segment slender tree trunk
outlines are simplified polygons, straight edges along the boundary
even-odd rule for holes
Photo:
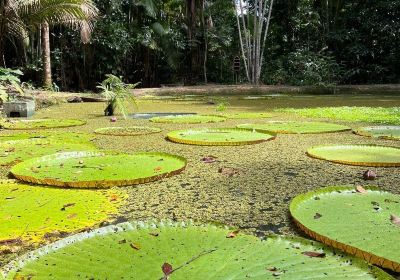
[[[4,52],[5,50],[5,39],[6,27],[5,23],[6,13],[6,5],[8,4],[8,0],[0,0],[0,67],[6,67],[5,62]]]
[[[46,88],[51,88],[52,86],[52,82],[51,63],[51,59],[50,40],[50,36],[49,25],[46,21],[41,25],[42,39],[42,52],[43,74],[43,87]]]

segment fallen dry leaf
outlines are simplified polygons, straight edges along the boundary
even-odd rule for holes
[[[355,190],[359,193],[362,194],[367,194],[367,190],[361,186],[356,186]]]
[[[130,247],[136,250],[140,250],[141,248],[140,244],[136,243],[130,243]]]
[[[234,230],[236,231],[233,231],[227,234],[226,238],[233,238],[237,236],[239,232],[239,230]]]
[[[117,201],[119,198],[119,196],[115,194],[111,194],[110,198],[110,202]]]
[[[390,218],[392,223],[398,226],[400,226],[400,217],[396,216],[392,214]]]
[[[217,157],[213,156],[210,155],[210,156],[203,157],[202,160],[204,163],[213,163],[217,161]]]
[[[319,213],[317,213],[314,215],[314,219],[318,219],[322,217],[323,216]]]
[[[157,172],[161,171],[162,168],[161,167],[157,167],[153,169],[155,170],[153,171]]]
[[[275,272],[279,270],[275,267],[270,267],[266,269],[270,271],[272,272]]]
[[[156,237],[160,235],[159,234],[158,232],[150,232],[149,234]]]
[[[327,255],[325,253],[317,252],[310,251],[306,251],[301,253],[306,256],[319,258],[323,258]]]
[[[121,239],[123,240],[118,241],[118,244],[125,244],[127,242],[126,239]]]
[[[165,277],[169,276],[173,271],[172,265],[171,265],[168,263],[164,263],[162,266],[162,270],[164,274]]]
[[[218,169],[218,172],[229,177],[233,177],[233,176],[241,174],[242,172],[241,170],[234,168],[224,167],[222,167]]]
[[[59,210],[64,211],[67,209],[65,208],[71,207],[75,205],[75,203],[70,203],[63,205],[63,207]]]

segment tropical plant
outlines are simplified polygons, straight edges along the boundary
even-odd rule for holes
[[[57,25],[59,24],[69,26],[80,30],[82,42],[87,43],[90,38],[90,33],[92,29],[92,23],[97,15],[97,9],[91,0],[43,0],[39,1],[21,0],[9,0],[5,1],[1,1],[0,8],[0,63],[3,59],[3,49],[6,36],[19,38],[27,43],[29,37],[29,31],[40,29],[42,36],[42,58],[44,74],[44,86],[50,88],[52,87],[50,52],[50,25]]]
[[[20,84],[21,82],[19,78],[19,76],[23,75],[23,74],[20,70],[16,70],[5,68],[1,68],[0,66],[0,99],[2,102],[9,101],[9,100],[12,96],[7,92],[12,91],[16,92],[15,91],[21,94],[25,93],[24,92]]]
[[[104,112],[106,116],[113,116],[117,107],[125,118],[127,117],[127,110],[126,101],[130,101],[133,105],[137,105],[135,99],[131,90],[135,88],[139,83],[133,84],[127,84],[123,82],[121,78],[111,74],[107,74],[106,77],[98,87],[101,91],[101,93],[107,100],[107,106]]]

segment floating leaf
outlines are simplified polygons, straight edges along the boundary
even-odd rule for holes
[[[55,128],[61,128],[65,127],[80,126],[86,124],[86,121],[73,119],[39,119],[27,120],[4,120],[0,122],[1,126],[6,129],[19,130],[44,129]]]
[[[363,194],[367,194],[368,193],[366,189],[361,186],[356,186],[356,188],[355,188],[357,192]]]
[[[399,227],[393,225],[388,218],[395,213],[400,213],[400,203],[388,203],[384,201],[398,201],[400,196],[371,187],[365,188],[367,192],[362,195],[358,192],[354,192],[354,187],[327,187],[321,189],[300,195],[293,199],[290,206],[290,212],[296,222],[302,230],[315,239],[364,259],[371,263],[396,271],[400,271],[400,260]],[[323,219],[314,219],[314,216],[317,211],[323,216]],[[315,195],[321,198],[319,200],[314,200]]]
[[[359,259],[336,253],[318,243],[299,238],[274,236],[263,240],[251,235],[241,234],[232,239],[226,239],[226,229],[208,225],[197,225],[190,223],[164,221],[162,222],[128,222],[78,234],[32,252],[3,267],[1,271],[7,280],[12,279],[17,274],[25,278],[30,274],[39,279],[60,279],[160,279],[169,277],[177,280],[192,279],[277,279],[278,274],[284,275],[286,279],[337,279],[346,278],[354,280],[387,280],[391,277],[384,272],[367,264]],[[143,246],[136,254],[117,242],[122,239],[134,240]],[[322,252],[326,254],[324,258],[318,257],[305,257],[301,252]],[[156,229],[160,233],[159,237],[153,238],[148,234]],[[266,267],[279,267],[278,271],[267,271]]]
[[[355,130],[354,131],[356,134],[369,137],[374,137],[378,138],[387,139],[400,140],[400,126],[370,126],[368,127],[362,127]]]
[[[123,186],[149,182],[157,180],[163,177],[168,177],[183,171],[186,166],[186,160],[181,157],[173,155],[161,153],[144,153],[126,154],[114,152],[92,151],[61,153],[28,160],[18,164],[11,169],[11,173],[18,179],[32,183],[64,187],[85,188],[108,188],[116,186]],[[37,166],[38,162],[47,166],[34,173],[30,169],[31,166]],[[77,161],[86,164],[80,166],[79,170],[75,171]],[[103,169],[98,169],[102,164],[107,166]],[[60,163],[64,163],[63,168],[60,168]],[[164,161],[158,161],[161,157]]]
[[[237,236],[239,232],[239,230],[234,230],[236,231],[229,232],[226,237],[227,238],[233,238]]]
[[[343,125],[333,124],[335,123],[313,122],[279,121],[271,121],[266,123],[258,124],[242,124],[237,126],[237,127],[251,130],[255,130],[267,132],[272,132],[280,134],[308,134],[319,133],[338,132],[351,130],[351,128]]]
[[[130,243],[130,247],[136,250],[140,250],[141,248],[140,244],[136,243]]]
[[[400,217],[396,216],[392,214],[390,217],[392,223],[398,226],[400,226]]]
[[[171,116],[155,117],[150,119],[151,122],[162,123],[175,123],[188,124],[209,123],[222,122],[226,120],[226,118],[218,116],[198,115],[180,115],[176,116]]]
[[[326,254],[322,252],[306,251],[304,252],[302,252],[302,254],[309,257],[323,258],[327,255]]]
[[[327,146],[320,146],[311,148],[307,150],[307,155],[314,158],[321,159],[337,163],[360,166],[366,166],[387,167],[394,166],[392,167],[400,166],[400,148],[380,146],[362,145],[329,145]]]
[[[225,128],[212,128],[208,129],[204,129],[173,131],[167,134],[167,138],[171,141],[178,143],[193,145],[216,146],[231,146],[242,145],[255,144],[275,139],[275,135],[261,132],[253,132],[245,129]]]

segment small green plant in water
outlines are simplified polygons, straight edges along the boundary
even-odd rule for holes
[[[139,83],[133,84],[127,84],[123,82],[121,78],[111,74],[106,75],[107,78],[97,87],[101,90],[101,94],[107,99],[107,106],[104,112],[106,116],[113,116],[116,109],[117,109],[118,107],[125,119],[127,115],[127,110],[126,101],[131,101],[129,102],[136,106],[136,102],[131,90],[136,87]]]

